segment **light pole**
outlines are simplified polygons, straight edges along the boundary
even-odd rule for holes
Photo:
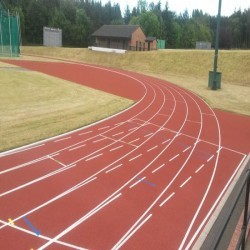
[[[214,64],[213,80],[212,89],[213,90],[217,90],[217,75],[218,59],[219,44],[220,28],[221,14],[221,10],[222,0],[219,0],[219,4],[217,20],[216,38],[215,47]]]

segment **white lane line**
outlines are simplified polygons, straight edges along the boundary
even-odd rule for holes
[[[170,139],[167,140],[163,142],[162,141],[162,145],[170,141]]]
[[[14,223],[25,216],[27,216],[50,204],[73,192],[97,179],[97,177],[94,178],[91,178],[83,181],[79,183],[67,190],[51,199],[44,203],[27,212],[26,213],[21,215],[13,220]],[[6,226],[4,225],[2,226],[0,226],[0,230]]]
[[[147,178],[145,177],[144,177],[140,179],[128,188],[132,189],[130,188],[132,188],[141,182],[143,180]]]
[[[163,114],[159,114],[157,115],[169,117],[171,115]]]
[[[177,154],[177,155],[170,159],[169,162],[173,161],[175,159],[181,155],[179,154]]]
[[[118,166],[114,167],[111,169],[105,172],[106,174],[115,170],[118,168],[121,168],[119,167],[123,166],[123,164],[119,164]]]
[[[129,160],[130,162],[142,156],[142,154],[137,155],[136,157],[132,158]]]
[[[206,161],[209,162],[214,158],[214,155],[213,155]]]
[[[124,145],[120,145],[122,146],[119,146],[108,151],[110,151],[111,152],[119,149],[123,147],[124,147]]]
[[[103,130],[110,127],[111,126],[108,126],[100,128],[97,130]]]
[[[161,207],[175,195],[175,192],[174,192],[169,196],[168,197],[168,198],[163,201],[159,206]]]
[[[51,158],[49,157],[54,157],[60,155],[60,153],[54,153],[56,154],[52,154],[47,157]]]
[[[93,141],[93,143],[95,143],[108,139],[106,137],[104,138]]]
[[[124,124],[126,122],[123,122],[115,124],[115,126],[118,126]]]
[[[216,116],[214,114],[202,113],[203,115],[214,116]]]
[[[191,175],[189,178],[182,183],[182,185],[180,185],[180,188],[184,187],[191,179],[192,177]]]
[[[112,250],[116,250],[121,248],[136,232],[152,217],[152,214],[150,214],[147,218],[140,223],[135,229],[130,232],[132,233],[130,233],[121,241],[113,247],[112,246]]]
[[[89,131],[87,132],[86,132],[78,134],[79,136],[88,134],[93,132],[94,131]]]
[[[165,166],[165,164],[163,164],[151,172],[154,173],[156,172]]]
[[[30,150],[40,147],[44,146],[47,144],[43,144],[39,145],[27,148],[23,149],[22,149],[16,152],[18,153]]]
[[[139,138],[138,138],[134,140],[129,142],[130,144],[135,142],[141,139]]]
[[[158,145],[155,146],[147,150],[147,152],[149,152],[159,147],[158,146]]]
[[[202,165],[200,165],[202,166],[198,168],[195,172],[196,174],[206,165],[204,164]]]
[[[84,161],[89,161],[99,157],[103,155],[103,153],[102,153],[100,154],[99,154],[90,158],[89,158]]]
[[[75,150],[86,146],[86,144],[83,145],[69,149],[68,151],[74,151]]]
[[[78,220],[71,225],[59,234],[52,239],[51,239],[37,250],[43,250],[45,249],[52,244],[65,235],[71,231],[96,213],[109,204],[120,197],[123,194],[121,193],[120,193],[114,197],[110,199],[109,198],[104,201],[95,208]]]
[[[190,149],[192,147],[191,146],[187,147],[185,150],[181,151],[184,153]]]
[[[134,128],[132,128],[128,130],[129,132],[137,129],[138,127]]]
[[[54,143],[66,140],[73,138],[71,137],[72,136],[68,137],[56,140],[57,141],[53,141],[56,142]]]
[[[143,137],[148,137],[154,134],[155,133],[151,133],[146,135]]]
[[[120,132],[118,133],[111,136],[113,137],[123,134],[125,132]]]

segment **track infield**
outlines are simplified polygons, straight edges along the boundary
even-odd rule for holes
[[[137,101],[133,107],[111,118],[68,134],[12,151],[1,154],[0,159],[0,245],[7,249],[49,249],[188,249],[192,247],[237,173],[241,164],[249,153],[250,128],[250,118],[212,109],[202,100],[191,92],[161,80],[134,73],[81,64],[59,62],[32,62],[15,60],[7,62],[29,69],[34,70],[65,79]]]

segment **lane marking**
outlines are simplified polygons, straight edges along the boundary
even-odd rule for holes
[[[169,196],[167,196],[169,197],[165,199],[159,206],[161,207],[175,195],[175,192],[174,192]]]
[[[122,164],[121,164],[117,166],[112,168],[112,169],[109,170],[105,172],[106,174],[115,170],[116,169],[121,167],[122,166],[124,165]]]
[[[179,154],[177,154],[177,155],[170,159],[169,162],[173,161],[175,159],[181,155]]]
[[[180,188],[184,187],[191,179],[192,177],[191,175],[186,181],[185,180],[181,186],[180,184]]]
[[[142,154],[140,154],[135,157],[129,160],[130,162],[142,156]]]
[[[112,250],[120,249],[137,231],[152,217],[152,214],[150,214],[147,218],[142,221],[135,229],[130,232],[132,233],[130,233],[118,243],[113,247],[112,246]]]
[[[57,153],[49,155],[49,157],[54,157],[60,155],[60,153]]]
[[[103,153],[96,155],[85,160],[85,161],[89,161],[99,157],[103,155]]]
[[[23,219],[25,222],[34,233],[38,236],[42,233],[34,227],[25,215],[23,218]]]
[[[110,127],[111,126],[108,126],[100,128],[97,130],[103,130]]]
[[[129,142],[129,143],[133,143],[141,139],[139,138],[138,138],[134,140]]]
[[[151,133],[146,135],[143,137],[148,137],[154,134],[155,133]]]
[[[86,146],[86,144],[83,145],[69,149],[69,151],[74,151],[75,150]]]
[[[139,180],[129,187],[131,189],[132,188],[138,184],[143,180],[147,178],[145,177],[141,178]]]
[[[196,174],[206,165],[204,164],[202,165],[200,165],[202,166],[195,171]]]
[[[138,127],[134,128],[132,128],[128,130],[129,132],[137,129]]]
[[[104,138],[93,141],[93,143],[96,143],[107,139],[105,136]]]
[[[78,134],[79,136],[88,134],[93,132],[94,131],[89,131],[87,132],[86,132]]]
[[[140,181],[153,187],[157,186],[156,185],[156,184],[146,180],[142,179],[140,179]]]
[[[159,147],[158,146],[158,145],[155,146],[147,150],[147,152],[149,152]]]
[[[90,217],[97,213],[99,211],[106,206],[115,200],[119,198],[122,194],[122,193],[117,194],[117,195],[110,199],[110,197],[109,197],[106,199],[100,204],[92,210],[90,212],[79,219],[71,225],[68,227],[63,231],[52,239],[51,239],[46,243],[37,250],[43,250],[47,247],[56,242],[57,242],[57,240],[65,235],[69,232],[71,231],[85,221]]]
[[[123,147],[124,147],[124,145],[120,145],[122,146],[119,146],[108,151],[110,151],[111,152],[119,149]]]
[[[214,158],[214,155],[213,155],[206,161],[209,162]]]
[[[54,140],[55,143],[66,140],[73,138],[71,137],[72,136],[68,137],[56,140],[55,142]]]
[[[192,147],[191,146],[187,147],[185,150],[181,151],[184,153],[190,149]]]
[[[163,142],[162,141],[162,145],[170,141],[172,139],[169,139]]]
[[[118,133],[111,136],[113,137],[123,134],[125,132],[120,132]]]
[[[165,166],[165,164],[163,164],[151,172],[154,173],[156,172]]]
[[[10,217],[8,220],[11,225],[15,225],[12,219]]]

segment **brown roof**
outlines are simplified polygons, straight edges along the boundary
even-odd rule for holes
[[[135,25],[103,25],[103,26],[92,34],[92,36],[99,37],[105,37],[122,38],[131,38],[132,34],[141,26]]]

